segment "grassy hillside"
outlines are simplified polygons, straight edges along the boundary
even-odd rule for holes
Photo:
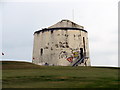
[[[120,81],[118,79],[118,68],[109,68],[85,67],[70,67],[52,66],[40,66],[25,62],[8,61],[4,61],[2,62],[2,66],[3,72],[2,70],[3,77],[2,75],[3,83],[3,88],[118,88],[118,85],[120,85]]]

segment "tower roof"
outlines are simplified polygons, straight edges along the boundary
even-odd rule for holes
[[[75,28],[84,29],[84,27],[77,24],[69,20],[61,20],[61,21],[47,28],[58,28],[62,27],[65,28],[63,27],[68,28],[66,27],[71,28]]]
[[[66,29],[73,30],[80,30],[86,32],[88,31],[84,30],[84,27],[73,22],[69,20],[61,20],[61,21],[47,28],[45,28],[41,30],[35,31],[35,33],[38,33],[51,30],[60,30],[58,29],[64,30],[68,30]]]

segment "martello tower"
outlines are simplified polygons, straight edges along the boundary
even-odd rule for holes
[[[88,39],[88,33],[85,29],[84,31],[84,27],[74,23],[68,20],[63,20],[49,27],[35,32],[34,35],[34,41],[33,54],[33,58],[32,62],[39,65],[39,64],[52,65],[70,66],[90,66],[89,50]]]

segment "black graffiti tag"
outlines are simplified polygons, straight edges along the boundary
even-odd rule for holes
[[[59,55],[59,59],[63,58],[67,58],[67,54],[68,55],[66,51],[61,51]]]

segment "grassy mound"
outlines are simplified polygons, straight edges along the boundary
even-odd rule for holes
[[[28,69],[33,68],[31,69],[36,68],[40,68],[40,66],[39,65],[35,65],[35,64],[29,62],[15,61],[1,61],[0,63],[2,63],[2,67],[3,71],[5,69]]]
[[[3,82],[3,88],[118,88],[118,87],[120,84],[120,82],[118,78],[118,68],[112,68],[106,67],[108,68],[94,67],[72,67],[66,66],[68,67],[56,66],[43,66],[35,65],[31,63],[23,62],[4,61],[2,62],[3,72],[2,70],[3,78],[2,76]]]

